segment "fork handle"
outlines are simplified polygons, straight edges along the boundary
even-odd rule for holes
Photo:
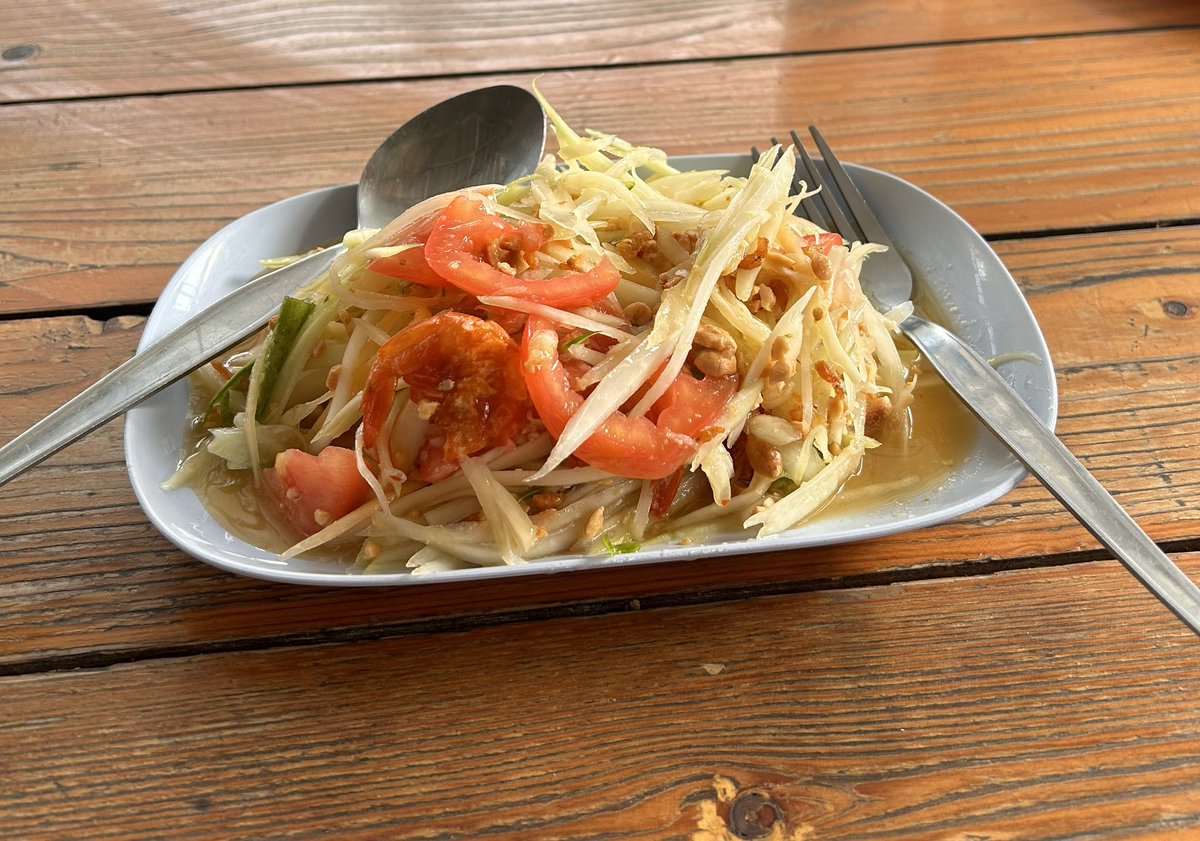
[[[899,326],[964,403],[1113,555],[1143,584],[1196,633],[1200,634],[1200,590],[1135,522],[990,365],[953,333],[919,316],[910,316]]]

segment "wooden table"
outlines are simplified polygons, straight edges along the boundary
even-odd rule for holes
[[[111,424],[0,491],[0,838],[16,839],[750,838],[773,819],[772,839],[1200,839],[1200,644],[1034,482],[976,513],[925,531],[835,548],[472,584],[353,591],[277,585],[225,575],[174,550],[137,507],[124,468],[120,422]],[[226,222],[260,205],[309,189],[353,180],[370,150],[395,124],[444,96],[498,81],[540,84],[569,119],[680,153],[741,151],[791,127],[819,123],[847,160],[891,170],[951,204],[992,241],[1030,299],[1057,365],[1063,439],[1188,573],[1200,578],[1200,329],[1200,6],[1185,0],[1010,0],[969,6],[950,0],[786,0],[582,3],[534,0],[507,3],[165,2],[0,2],[0,441],[8,439],[131,354],[154,299],[187,253]]]

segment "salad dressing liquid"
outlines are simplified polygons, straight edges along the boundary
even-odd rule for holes
[[[899,434],[898,425],[890,425],[891,435],[884,438],[880,447],[867,452],[861,469],[813,520],[829,514],[844,514],[880,508],[932,492],[964,462],[979,436],[987,434],[981,424],[949,388],[928,363],[919,364],[919,374],[912,404],[909,409],[910,435],[906,438]],[[914,284],[913,301],[917,312],[925,318],[947,327],[952,325],[948,315],[938,301],[924,291],[924,285]],[[901,347],[907,346],[907,340],[900,338]]]
[[[924,366],[909,410],[911,433],[907,438],[894,432],[883,441],[881,446],[867,452],[861,469],[813,520],[830,515],[843,515],[877,509],[932,492],[962,464],[978,436],[984,434],[981,425],[934,371]]]

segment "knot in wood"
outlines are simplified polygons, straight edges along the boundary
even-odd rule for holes
[[[39,46],[35,44],[17,44],[5,48],[0,54],[0,59],[7,62],[17,63],[30,60],[40,55],[41,50]]]
[[[730,829],[739,838],[748,840],[764,838],[771,834],[774,827],[783,817],[782,810],[765,793],[755,790],[749,790],[738,795],[730,806]]]
[[[1163,301],[1162,308],[1165,314],[1171,317],[1178,318],[1186,318],[1192,314],[1192,308],[1182,301],[1174,300]]]

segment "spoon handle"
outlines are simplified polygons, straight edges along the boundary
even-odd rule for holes
[[[172,383],[261,328],[278,309],[283,297],[324,272],[345,249],[340,245],[316,253],[253,280],[218,301],[139,353],[0,448],[0,486],[134,405]]]
[[[1062,503],[1130,572],[1196,633],[1200,633],[1200,590],[1133,520],[989,364],[953,334],[938,325],[917,316],[911,316],[899,325],[950,387],[982,421]]]

